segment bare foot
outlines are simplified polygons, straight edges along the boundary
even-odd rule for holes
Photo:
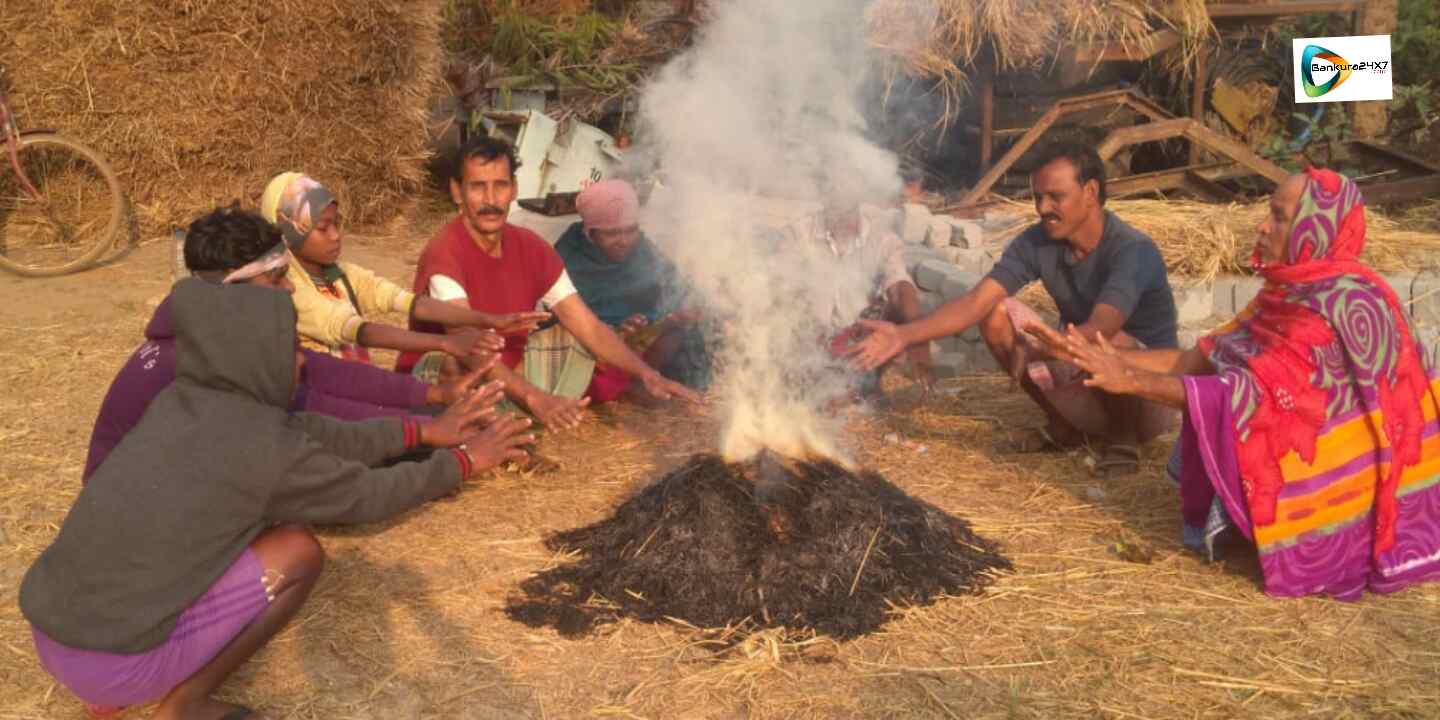
[[[155,720],[240,720],[269,720],[265,716],[238,705],[223,702],[207,697],[196,700],[167,697],[158,707],[154,716]]]

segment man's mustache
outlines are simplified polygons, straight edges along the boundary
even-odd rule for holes
[[[486,205],[476,209],[476,214],[481,215],[501,215],[505,214],[505,210],[503,208],[496,206]]]

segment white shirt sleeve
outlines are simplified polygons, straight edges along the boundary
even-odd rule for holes
[[[431,276],[428,285],[428,293],[431,297],[444,302],[455,300],[468,300],[468,295],[462,285],[448,276],[437,274]]]
[[[542,306],[548,310],[578,292],[569,276],[568,271],[562,270],[561,275],[541,299]]]

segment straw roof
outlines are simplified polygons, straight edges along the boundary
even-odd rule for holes
[[[136,0],[124,3],[8,0],[0,19],[0,66],[7,69],[12,103],[25,126],[52,128],[98,149],[117,167],[147,235],[185,224],[199,212],[236,198],[253,202],[271,175],[288,169],[308,172],[337,192],[350,221],[370,222],[395,216],[402,198],[413,195],[422,178],[420,163],[427,151],[424,107],[439,74],[439,0],[349,0],[344,3],[312,3],[295,0]]]
[[[1182,35],[1182,53],[1171,53],[1171,69],[1182,71],[1194,42],[1213,30],[1204,0],[1070,0],[1062,3],[1043,0],[879,0],[870,8],[871,44],[893,56],[898,71],[937,80],[943,92],[952,100],[968,91],[968,76],[975,63],[987,61],[991,52],[1000,71],[1041,71],[1065,58],[1065,48],[1110,44],[1126,47],[1142,47],[1157,30],[1172,29]]]

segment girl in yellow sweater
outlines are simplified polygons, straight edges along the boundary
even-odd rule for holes
[[[505,333],[532,330],[549,317],[549,312],[512,313],[498,316],[463,308],[426,297],[420,297],[365,268],[340,260],[342,242],[340,204],[324,186],[302,173],[286,172],[271,179],[261,199],[261,214],[280,229],[291,252],[289,279],[295,288],[293,298],[297,313],[297,327],[303,346],[348,359],[370,362],[368,348],[385,348],[399,351],[444,352],[468,365],[498,350],[504,343],[495,330]],[[416,332],[372,320],[373,316],[394,312],[446,326],[447,335]]]

